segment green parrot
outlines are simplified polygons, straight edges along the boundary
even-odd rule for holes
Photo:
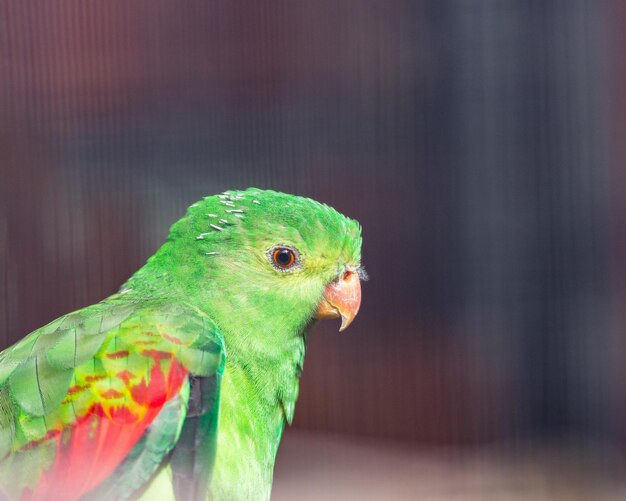
[[[285,424],[292,421],[303,362],[307,330],[316,318],[341,318],[343,331],[357,315],[361,297],[361,225],[327,206],[307,198],[251,188],[207,197],[191,206],[184,217],[172,226],[166,243],[115,294],[94,305],[66,315],[37,330],[0,354],[0,497],[23,500],[122,499],[233,500],[269,499],[275,458]]]

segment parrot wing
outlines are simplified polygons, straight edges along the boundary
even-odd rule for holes
[[[223,338],[211,320],[191,306],[158,302],[125,302],[114,298],[62,317],[39,329],[0,354],[0,488],[9,496],[24,499],[76,499],[100,486],[105,489],[115,479],[119,485],[128,485],[128,491],[115,493],[115,497],[126,497],[142,487],[193,421],[217,413],[216,397],[224,361]],[[213,394],[202,395],[210,406],[190,401],[191,381],[213,381]],[[204,438],[207,422],[186,435]],[[188,405],[194,409],[188,419]],[[210,469],[210,458],[204,462]]]

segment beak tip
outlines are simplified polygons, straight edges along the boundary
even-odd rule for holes
[[[339,332],[342,332],[347,329],[352,322],[353,318],[349,318],[348,316],[342,315],[341,316],[342,321],[339,330]]]

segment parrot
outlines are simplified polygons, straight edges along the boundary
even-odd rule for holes
[[[361,225],[327,205],[308,198],[250,187],[209,196],[190,206],[183,217],[172,225],[165,243],[111,297],[59,318],[33,332],[0,353],[0,498],[25,500],[128,499],[216,500],[266,500],[270,498],[275,458],[285,426],[292,423],[309,328],[319,319],[340,318],[343,331],[356,317],[361,303],[361,281],[367,278],[361,263]]]

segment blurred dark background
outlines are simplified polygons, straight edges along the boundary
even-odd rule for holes
[[[495,444],[516,451],[531,444],[565,443],[584,453],[591,446],[603,466],[617,465],[625,446],[626,398],[624,391],[626,268],[624,169],[626,7],[618,0],[462,0],[166,1],[0,0],[0,337],[2,348],[57,316],[110,295],[163,242],[169,227],[197,198],[231,188],[270,188],[316,198],[359,220],[364,228],[364,263],[370,274],[358,320],[345,334],[338,335],[334,324],[319,325],[311,336],[294,428],[362,440],[378,439],[418,449],[477,450]]]

